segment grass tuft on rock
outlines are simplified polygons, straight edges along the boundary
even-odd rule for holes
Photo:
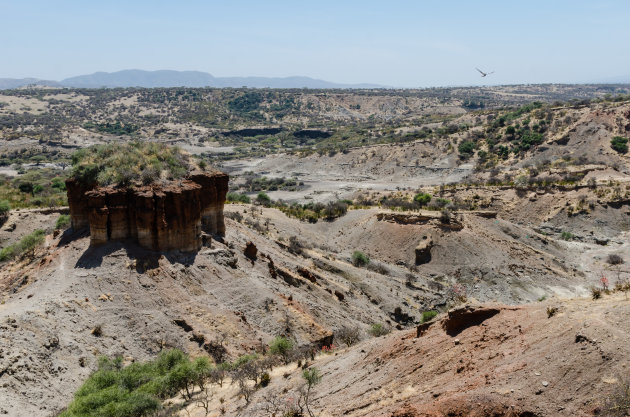
[[[74,178],[85,184],[112,185],[119,185],[123,186],[141,183],[146,185],[161,180],[172,180],[185,177],[193,168],[188,154],[178,148],[151,142],[132,142],[128,144],[114,144],[98,145],[78,150],[72,156],[72,174]]]

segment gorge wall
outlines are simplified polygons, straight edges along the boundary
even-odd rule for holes
[[[139,245],[152,250],[161,251],[175,250],[190,251],[199,250],[202,244],[202,232],[223,236],[225,232],[223,209],[228,186],[228,175],[220,172],[193,172],[186,179],[138,187],[102,187],[85,185],[71,178],[66,183],[73,229],[77,230],[89,227],[91,244],[98,245],[109,241],[130,239],[136,241]]]

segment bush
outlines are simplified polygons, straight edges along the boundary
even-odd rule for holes
[[[612,265],[616,265],[623,264],[624,262],[624,260],[620,255],[616,254],[609,254],[607,258],[607,262]]]
[[[322,211],[323,215],[327,220],[331,220],[346,215],[348,208],[348,204],[344,201],[338,201],[332,202],[331,200],[327,205]]]
[[[56,177],[51,180],[51,187],[56,189],[60,191],[66,191],[66,187],[64,179],[59,177]]]
[[[616,136],[611,139],[611,145],[612,149],[613,149],[619,153],[620,153],[624,154],[628,152],[628,144],[627,146],[628,139],[620,136]]]
[[[45,232],[39,229],[24,237],[19,241],[0,250],[0,262],[12,259],[21,256],[33,256],[36,248],[44,242]]]
[[[0,203],[0,216],[4,216],[4,215],[8,214],[11,209],[9,202],[6,200],[1,200]]]
[[[56,222],[55,227],[55,229],[63,229],[67,228],[70,224],[71,220],[70,215],[67,215],[63,214],[61,215],[60,215]]]
[[[230,202],[239,203],[244,203],[249,204],[251,201],[249,197],[245,194],[241,194],[234,192],[228,192],[226,196],[226,201]]]
[[[360,329],[357,327],[350,327],[344,326],[338,330],[335,334],[336,339],[337,339],[344,343],[349,347],[356,343],[360,340]]]
[[[564,230],[561,234],[561,239],[567,241],[571,240],[575,237],[574,236],[572,233],[565,231]]]
[[[440,210],[446,206],[451,203],[451,201],[447,199],[441,198],[436,198],[431,201],[429,205],[429,208],[433,210]]]
[[[419,193],[414,196],[414,201],[418,203],[421,206],[425,206],[430,202],[432,197],[430,194],[424,193]]]
[[[175,350],[169,350],[161,353],[157,359],[144,363],[134,363],[126,367],[122,367],[122,358],[100,358],[97,371],[91,375],[75,394],[74,399],[60,417],[90,417],[94,416],[113,417],[137,417],[151,415],[161,408],[162,400],[175,394],[183,388],[189,393],[200,371],[204,373],[207,367],[202,365],[203,360],[196,360],[193,364],[183,352]]]
[[[436,311],[426,311],[422,313],[422,323],[424,323],[430,321],[438,315],[438,312]]]
[[[458,145],[458,150],[462,158],[466,158],[470,157],[474,153],[475,145],[473,142],[469,141],[464,141]]]
[[[386,327],[379,323],[374,323],[376,324],[372,324],[369,330],[369,334],[373,336],[374,337],[379,337],[385,335],[389,333],[389,331]]]
[[[178,148],[152,142],[133,142],[129,144],[116,144],[98,145],[78,150],[72,155],[73,177],[86,184],[98,183],[100,185],[129,185],[133,183],[140,182],[147,184],[162,178],[171,180],[184,177],[192,168],[188,156]]]
[[[367,255],[360,251],[357,250],[353,252],[352,257],[352,263],[356,266],[360,267],[368,265],[370,263],[370,259]]]
[[[262,192],[259,192],[256,198],[256,202],[265,206],[267,206],[271,204],[271,199],[266,193]]]
[[[600,299],[602,294],[602,290],[600,288],[596,287],[591,287],[591,291],[592,299],[595,300]]]
[[[269,346],[270,353],[276,355],[281,356],[285,364],[289,363],[288,362],[289,355],[293,348],[293,342],[286,337],[278,336],[272,342]]]
[[[387,267],[386,265],[379,262],[370,262],[367,264],[367,268],[371,271],[379,273],[379,274],[388,276],[392,273],[391,272]]]

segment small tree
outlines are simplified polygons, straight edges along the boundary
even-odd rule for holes
[[[194,373],[194,383],[199,386],[199,387],[202,392],[205,390],[207,382],[209,381],[213,368],[208,358],[206,357],[198,357],[193,361],[192,365]]]
[[[293,342],[287,338],[282,336],[277,336],[272,342],[269,346],[270,353],[276,355],[280,356],[285,364],[288,364],[289,360],[289,355],[293,348]]]
[[[475,145],[473,142],[469,141],[463,141],[463,142],[459,144],[458,149],[460,156],[461,157],[465,159],[470,157],[474,153]]]
[[[302,376],[306,382],[305,405],[306,409],[309,414],[309,416],[313,417],[313,413],[311,411],[309,406],[310,394],[313,387],[321,382],[321,374],[317,368],[313,367],[314,368],[306,369],[304,370]]]
[[[414,196],[414,201],[416,202],[421,206],[426,206],[431,200],[431,195],[426,193],[419,193]]]
[[[271,199],[267,194],[263,192],[259,192],[256,198],[256,202],[265,206],[267,206],[271,204]]]

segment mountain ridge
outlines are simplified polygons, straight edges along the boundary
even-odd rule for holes
[[[148,88],[171,87],[211,87],[224,88],[228,87],[277,88],[387,88],[382,85],[365,83],[355,84],[336,83],[304,76],[272,77],[260,77],[256,76],[240,77],[216,77],[209,73],[198,71],[159,70],[153,71],[130,69],[113,72],[98,72],[66,78],[60,81],[31,78],[18,79],[14,78],[0,78],[0,89],[7,89],[20,88],[31,85],[54,87],[89,88],[115,88],[138,87]]]

